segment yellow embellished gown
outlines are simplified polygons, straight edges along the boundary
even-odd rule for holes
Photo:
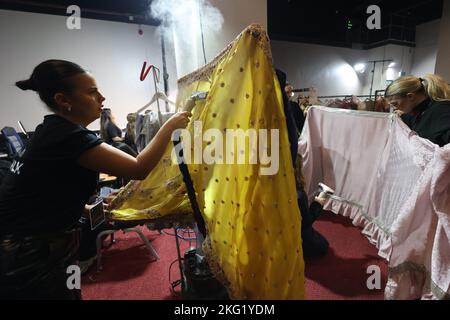
[[[290,153],[281,89],[273,67],[270,46],[266,32],[258,25],[251,25],[244,30],[223,52],[208,64],[178,81],[179,90],[177,100],[178,108],[182,108],[185,102],[194,92],[203,91],[208,92],[207,98],[196,102],[188,129],[192,139],[183,144],[185,153],[192,161],[187,165],[194,186],[198,203],[207,229],[207,236],[203,244],[205,255],[213,273],[225,285],[231,299],[304,299],[304,265],[301,238],[301,217],[297,202],[295,175]],[[173,161],[173,144],[169,144],[161,161],[144,181],[131,181],[113,202],[112,219],[117,220],[140,220],[148,222],[160,220],[173,222],[192,221],[193,214],[178,164]],[[267,129],[270,139],[270,130],[279,129],[279,136],[271,165],[278,170],[269,174],[263,172],[269,165],[250,161],[249,156],[254,145],[247,139],[244,144],[235,143],[231,150],[225,148],[231,137],[227,139],[226,131],[231,129],[244,131]],[[206,131],[223,133],[223,153],[211,150],[220,146],[213,138],[207,139]],[[198,150],[213,156],[215,161],[206,163]],[[238,156],[246,156],[244,163],[237,163]],[[277,141],[268,140],[268,150]],[[195,126],[201,123],[201,133]]]

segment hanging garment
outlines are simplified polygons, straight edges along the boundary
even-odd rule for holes
[[[144,116],[143,114],[136,114],[135,124],[134,128],[135,128],[134,138],[134,142],[138,152],[140,152],[144,147],[145,141],[144,143],[143,137],[141,134],[143,124]]]
[[[203,247],[209,266],[216,276],[228,290],[229,296],[234,299],[304,299],[304,266],[301,239],[301,218],[297,202],[295,177],[283,107],[282,90],[273,68],[268,36],[259,25],[250,25],[214,60],[199,70],[179,80],[178,107],[182,107],[187,99],[195,92],[204,91],[208,92],[207,98],[196,102],[188,129],[191,140],[183,138],[184,155],[192,158],[188,166],[207,231]],[[181,217],[192,216],[192,211],[177,164],[171,161],[172,144],[169,144],[165,154],[159,164],[143,182],[133,181],[113,201],[112,218],[120,220],[145,220],[164,219],[176,221]],[[207,138],[203,133],[210,129],[215,134],[224,133],[222,147],[234,140],[225,134],[231,130],[245,130],[254,129],[258,134],[263,129],[267,130],[267,147],[272,157],[263,164],[260,159],[255,165],[249,161],[249,152],[254,146],[247,139],[243,145],[236,144],[222,154],[217,151],[222,148],[214,136]],[[195,161],[198,138],[202,151],[214,156],[214,161]],[[240,154],[248,160],[238,165],[236,159]],[[233,163],[221,163],[230,157],[234,159]],[[197,129],[200,120],[202,132]],[[277,130],[279,137],[271,135]]]
[[[136,147],[140,153],[150,142],[154,137],[160,128],[158,113],[153,111],[150,111],[143,115],[138,114],[136,119],[135,130],[136,133],[135,138]],[[175,113],[161,113],[161,117],[162,125]]]
[[[143,126],[141,133],[141,135],[144,137],[143,142],[143,146],[141,147],[145,148],[156,134],[160,127],[159,123],[158,114],[159,113],[151,111],[149,112],[144,115]]]
[[[135,113],[129,113],[127,116],[127,123],[125,136],[125,140],[124,142],[137,152],[137,148],[135,144],[136,136],[136,122],[137,114]]]
[[[340,110],[323,107],[313,107],[308,112],[306,124],[299,143],[299,152],[302,156],[306,183],[305,187],[311,200],[318,182],[323,182],[336,192],[326,204],[324,208],[351,218],[355,225],[363,227],[363,233],[379,250],[379,255],[387,259],[389,263],[389,273],[385,293],[385,299],[450,299],[450,145],[441,148],[411,131],[402,120],[393,114]]]

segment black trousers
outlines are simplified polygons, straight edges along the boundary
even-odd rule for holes
[[[302,226],[301,233],[302,241],[303,253],[305,257],[310,256],[321,256],[326,255],[329,247],[329,244],[325,237],[323,236],[313,228],[313,224],[318,217],[319,217],[323,210],[322,206],[317,202],[313,201],[309,206],[308,203],[308,198],[306,193],[302,187],[298,187],[298,205],[301,211],[302,221]]]
[[[301,212],[302,218],[302,230],[311,228],[315,220],[319,217],[323,210],[321,205],[314,201],[309,206],[308,202],[308,198],[306,193],[304,189],[300,186],[297,191],[297,195],[298,205]]]
[[[3,236],[0,240],[0,300],[77,300],[81,299],[81,291],[77,289],[69,289],[67,283],[68,277],[74,273],[67,273],[69,265],[77,265],[77,261],[79,242],[79,230],[75,229],[59,233],[56,235],[34,236],[25,237]]]

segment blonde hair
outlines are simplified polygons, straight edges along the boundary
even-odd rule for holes
[[[412,76],[405,76],[400,78],[396,80],[387,87],[385,93],[385,97],[396,96],[394,95],[404,96],[409,93],[419,92],[423,92],[430,98],[435,101],[446,101],[450,100],[450,86],[441,76],[432,74],[426,74],[423,78],[419,78]]]

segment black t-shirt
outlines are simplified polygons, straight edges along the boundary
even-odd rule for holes
[[[450,101],[434,101],[429,98],[414,108],[414,114],[405,114],[400,118],[409,126],[411,130],[415,131],[420,137],[425,138],[442,147],[450,142]]]
[[[72,226],[78,221],[89,198],[95,191],[98,180],[98,173],[79,166],[77,161],[81,154],[87,150],[102,143],[96,134],[57,115],[49,115],[44,117],[44,122],[37,127],[24,153],[16,158],[0,187],[0,234],[27,235],[56,232]]]
[[[122,132],[120,128],[113,123],[114,122],[109,121],[106,126],[107,136],[107,141],[105,141],[109,144],[112,144],[113,142],[113,138],[117,137],[121,138],[122,136]]]

